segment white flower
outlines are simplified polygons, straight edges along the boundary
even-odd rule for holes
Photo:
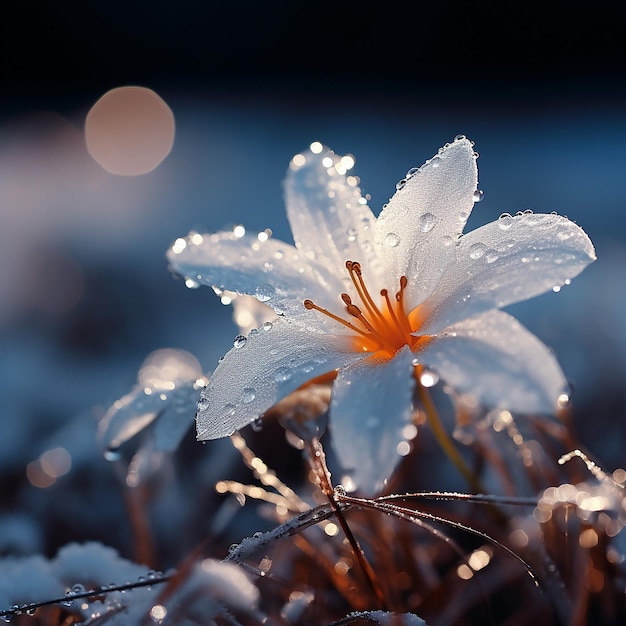
[[[584,231],[566,218],[553,214],[508,214],[467,234],[461,234],[475,202],[480,198],[473,142],[459,136],[418,169],[410,170],[376,219],[358,188],[358,178],[346,174],[353,164],[351,157],[340,157],[318,143],[292,160],[285,184],[287,213],[296,246],[270,238],[262,241],[239,230],[178,239],[167,254],[174,271],[193,281],[254,296],[277,312],[277,319],[238,339],[215,370],[197,406],[197,437],[201,440],[223,437],[255,420],[280,399],[316,376],[336,371],[330,409],[333,444],[342,463],[362,492],[379,490],[399,459],[396,448],[411,417],[412,394],[420,367],[435,371],[446,383],[462,393],[471,392],[484,405],[527,413],[552,413],[566,386],[564,375],[548,348],[501,308],[566,284],[596,257],[593,246]]]

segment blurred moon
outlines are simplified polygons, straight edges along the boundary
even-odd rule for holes
[[[85,137],[87,148],[92,157],[106,170],[113,174],[125,176],[134,176],[148,173],[157,167],[169,153],[173,145],[175,130],[174,116],[170,108],[160,96],[150,89],[136,86],[128,86],[114,89],[107,92],[92,106],[85,120]]]

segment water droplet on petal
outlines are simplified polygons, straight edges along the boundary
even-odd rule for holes
[[[479,259],[484,255],[487,250],[487,248],[484,244],[480,243],[476,243],[469,247],[469,254],[470,258],[475,259]]]
[[[404,178],[402,179],[396,183],[396,190],[399,191],[405,186],[407,182],[406,178]]]
[[[243,389],[241,397],[241,402],[244,404],[249,404],[255,399],[256,395],[256,389],[249,387]]]
[[[286,367],[280,367],[275,370],[274,375],[274,380],[277,382],[283,382],[287,381],[291,378],[292,374],[290,369]]]
[[[437,222],[436,216],[428,212],[421,215],[418,219],[418,226],[421,231],[425,233],[430,232],[435,226]]]
[[[193,279],[189,277],[185,277],[185,286],[190,289],[195,289],[199,288],[200,284],[198,281]]]
[[[231,403],[228,403],[223,406],[222,412],[223,410],[224,415],[228,416],[232,416],[236,412],[237,406]]]
[[[122,457],[121,452],[119,447],[112,446],[107,448],[104,452],[104,458],[108,461],[113,462],[121,459]]]
[[[267,321],[263,323],[262,328],[266,332],[271,330],[273,327],[273,323],[269,321]]]
[[[391,232],[386,235],[386,236],[384,240],[385,245],[389,246],[390,247],[396,247],[398,246],[400,242],[400,237],[395,233]]]
[[[411,178],[420,171],[420,167],[411,167],[407,172],[405,176],[406,181],[407,180]]]
[[[473,200],[476,204],[477,203],[482,201],[484,197],[484,192],[478,189],[474,191],[473,196]]]
[[[238,349],[242,348],[246,345],[247,341],[247,337],[241,334],[236,336],[233,342],[233,346]]]
[[[201,397],[199,401],[197,403],[197,412],[202,412],[208,409],[209,407],[209,402],[207,398],[203,397]]]
[[[434,168],[438,168],[441,165],[442,161],[441,157],[437,156],[435,156],[429,161],[430,165]]]
[[[510,213],[502,213],[498,219],[498,225],[500,229],[504,230],[508,230],[513,224],[514,219]]]
[[[259,415],[251,424],[252,429],[256,432],[258,432],[262,431],[263,427],[263,422],[261,417]]]
[[[568,393],[564,392],[559,395],[559,396],[557,400],[557,405],[560,409],[564,409],[568,407],[571,403],[571,399]]]
[[[494,262],[499,258],[498,254],[493,251],[489,251],[486,255],[486,260],[489,264]]]

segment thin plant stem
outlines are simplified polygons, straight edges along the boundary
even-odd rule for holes
[[[471,490],[475,493],[485,493],[485,490],[480,481],[470,469],[450,438],[442,422],[438,412],[428,390],[421,384],[416,368],[415,373],[418,394],[424,408],[428,422],[435,437],[439,445],[448,458],[464,477],[467,481]]]
[[[330,477],[325,461],[325,455],[322,446],[317,438],[313,438],[307,442],[309,447],[312,463],[320,481],[320,485],[323,492],[327,497],[334,512],[337,520],[350,545],[368,583],[375,595],[382,608],[386,608],[387,604],[383,590],[372,567],[365,557],[363,551],[351,530],[335,497]]]

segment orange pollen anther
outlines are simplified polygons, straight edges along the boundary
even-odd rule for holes
[[[377,304],[366,287],[362,272],[361,266],[358,262],[346,261],[346,268],[358,295],[359,303],[355,304],[349,294],[342,293],[341,298],[350,317],[346,319],[319,306],[309,299],[304,300],[304,307],[309,310],[316,310],[327,316],[353,331],[354,335],[352,339],[355,351],[376,353],[380,357],[388,359],[394,356],[406,344],[413,352],[421,342],[428,340],[428,336],[416,336],[411,333],[418,331],[419,326],[417,309],[407,313],[404,300],[404,293],[408,284],[407,276],[400,276],[400,289],[395,295],[394,299],[390,298],[388,290],[383,288],[380,292],[383,301]]]

